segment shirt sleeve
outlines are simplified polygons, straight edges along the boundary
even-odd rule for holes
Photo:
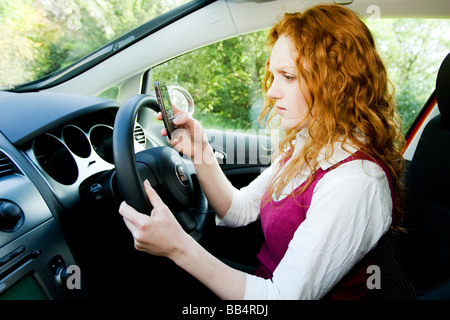
[[[273,175],[274,166],[273,164],[266,169],[254,180],[247,186],[240,189],[235,189],[231,205],[225,216],[221,219],[216,216],[216,224],[221,226],[236,227],[245,226],[259,218],[259,214],[262,197]]]
[[[283,258],[274,272],[272,280],[268,280],[247,274],[246,283],[245,299],[320,299],[349,272],[354,265],[373,249],[380,238],[387,230],[391,222],[392,216],[392,199],[386,175],[380,167],[373,162],[362,160],[355,160],[342,165],[325,175],[316,186],[306,218],[296,231]]]

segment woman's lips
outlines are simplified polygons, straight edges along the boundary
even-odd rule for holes
[[[279,114],[284,113],[286,110],[286,108],[283,108],[279,106],[277,106],[278,111],[276,112]]]

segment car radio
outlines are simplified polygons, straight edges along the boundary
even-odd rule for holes
[[[50,220],[41,225],[29,232],[25,238],[20,238],[0,248],[0,300],[31,300],[64,299],[84,299],[86,290],[81,283],[81,274],[79,269],[71,268],[79,273],[70,274],[66,271],[71,267],[70,263],[74,263],[71,253],[61,244],[62,236],[59,232],[54,219]]]
[[[38,190],[29,179],[18,170],[11,170],[0,176],[0,300],[70,299],[84,299],[87,291],[81,283],[81,273],[79,268],[72,268],[76,263],[66,241],[61,226]],[[0,151],[4,163],[13,168],[5,153]]]

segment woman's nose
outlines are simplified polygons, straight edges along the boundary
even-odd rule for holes
[[[275,100],[280,98],[280,92],[278,88],[275,80],[274,80],[271,85],[267,93],[268,98]]]

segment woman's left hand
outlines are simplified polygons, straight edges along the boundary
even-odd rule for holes
[[[233,269],[219,260],[208,252],[197,242],[183,230],[169,209],[150,185],[148,181],[144,181],[144,187],[145,191],[153,207],[151,216],[146,215],[139,212],[124,202],[120,205],[119,212],[123,217],[126,225],[133,235],[136,249],[142,251],[159,256],[164,256],[170,259],[212,290],[217,296],[223,299],[242,299],[245,293],[246,277],[244,273]]]
[[[156,192],[151,186],[147,179],[144,183],[144,189],[153,207],[151,216],[143,214],[137,211],[125,202],[120,205],[119,212],[123,217],[126,225],[130,231],[134,239],[134,245],[137,250],[146,252],[158,256],[164,256],[170,258],[182,250],[187,234],[176,220],[169,208],[164,203]]]

